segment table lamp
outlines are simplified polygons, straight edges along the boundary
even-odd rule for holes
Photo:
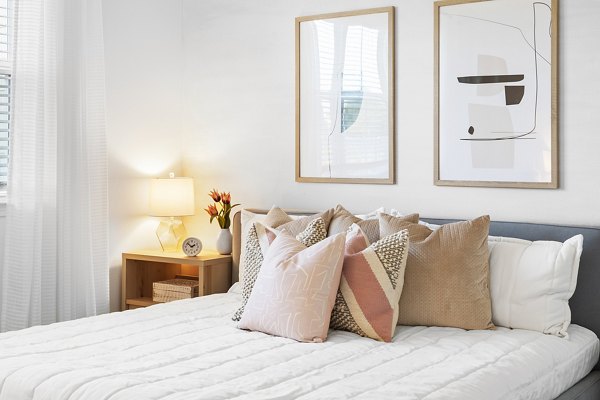
[[[175,218],[177,217],[194,215],[194,194],[193,179],[185,177],[175,177],[174,173],[170,173],[168,178],[160,178],[152,179],[151,183],[150,200],[150,215],[160,217],[170,217],[161,221],[156,231],[156,234],[162,247],[163,251],[168,252],[177,251],[181,242],[187,235],[185,227],[181,219]]]

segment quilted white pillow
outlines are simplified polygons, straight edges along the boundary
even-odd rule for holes
[[[551,241],[530,241],[512,238],[490,236],[488,241],[490,254],[490,288],[493,323],[498,326],[533,330],[566,338],[571,316],[568,301],[575,291],[580,258],[583,244],[583,235],[576,235],[563,243]]]

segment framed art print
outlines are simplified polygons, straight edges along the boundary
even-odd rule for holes
[[[434,179],[436,185],[535,188],[558,188],[558,182],[558,106],[557,102],[558,50],[558,0],[447,0],[434,3],[435,27],[435,156]]]
[[[296,18],[296,182],[359,183],[394,184],[394,7],[387,7]]]

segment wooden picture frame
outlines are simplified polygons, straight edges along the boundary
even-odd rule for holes
[[[434,131],[434,184],[441,186],[463,186],[519,188],[558,188],[558,0],[449,0],[434,2]]]
[[[301,17],[295,19],[296,59],[296,154],[295,177],[297,182],[338,183],[395,184],[395,113],[394,6]]]

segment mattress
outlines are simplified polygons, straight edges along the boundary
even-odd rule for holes
[[[151,307],[0,334],[0,400],[38,399],[109,399],[113,400],[150,399],[412,399],[552,399],[586,375],[597,362],[599,351],[598,338],[589,330],[573,324],[569,329],[569,340],[526,330],[467,331],[452,328],[422,327],[398,327],[393,343],[383,343],[334,330],[325,343],[299,343],[292,340],[239,330],[230,318],[242,299],[236,292],[173,302]]]

